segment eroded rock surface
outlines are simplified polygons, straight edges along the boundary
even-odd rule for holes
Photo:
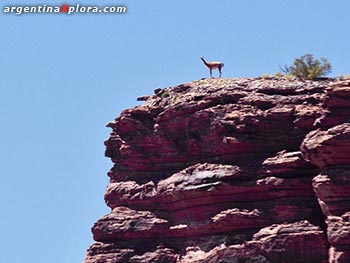
[[[327,228],[327,237],[330,245],[329,256],[329,262],[336,263],[341,263],[350,262],[350,161],[350,125],[349,121],[350,113],[349,109],[350,97],[350,81],[340,82],[332,83],[327,90],[327,95],[323,105],[324,109],[324,114],[320,119],[318,124],[320,128],[309,133],[305,138],[301,146],[301,150],[305,159],[309,161],[320,168],[320,173],[313,180],[313,185],[315,193],[322,211],[326,218]]]
[[[92,229],[96,243],[89,248],[84,263],[155,262],[199,263],[250,262],[303,263],[350,262],[350,125],[349,121],[350,83],[328,79],[313,81],[256,78],[252,79],[204,79],[156,91],[155,95],[139,98],[145,101],[143,105],[123,111],[120,116],[108,124],[112,131],[110,137],[106,142],[106,155],[112,159],[114,166],[108,173],[110,181],[105,194],[105,201],[112,211],[96,222]]]

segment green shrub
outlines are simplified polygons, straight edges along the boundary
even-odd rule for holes
[[[170,93],[166,91],[165,92],[161,94],[162,99],[163,98],[166,98],[170,96]]]
[[[330,73],[331,71],[331,65],[326,58],[322,58],[319,60],[313,58],[313,55],[309,54],[307,54],[299,58],[295,59],[293,65],[282,68],[281,69],[284,73],[292,75],[299,78],[314,79],[316,79],[326,75]]]

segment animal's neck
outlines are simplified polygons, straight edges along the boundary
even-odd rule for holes
[[[206,62],[204,58],[201,58],[201,59],[206,66],[209,67],[210,65]]]

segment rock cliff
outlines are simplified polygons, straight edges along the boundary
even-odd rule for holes
[[[84,263],[176,263],[274,262],[279,263],[350,263],[350,82],[325,79],[314,81],[289,80],[282,78],[244,78],[238,79],[204,79],[155,91],[155,95],[141,97],[143,105],[123,111],[121,115],[107,125],[112,131],[106,144],[106,154],[115,165],[108,173],[110,181],[105,194],[105,201],[112,211],[96,222],[92,228],[93,237],[96,242],[88,250]]]

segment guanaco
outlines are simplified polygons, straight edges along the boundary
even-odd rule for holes
[[[219,73],[219,77],[221,77],[221,72],[222,74],[221,70],[223,66],[224,68],[224,63],[220,62],[208,62],[203,58],[205,57],[201,57],[201,59],[207,68],[209,69],[210,73],[210,77],[212,77],[212,70],[214,69],[218,69]]]

